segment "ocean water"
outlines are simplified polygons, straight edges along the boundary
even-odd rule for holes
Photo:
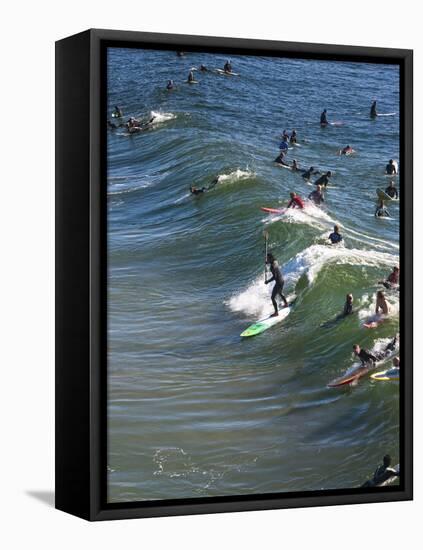
[[[386,293],[394,313],[380,327],[370,331],[361,325],[373,312],[378,280],[387,276],[399,258],[399,204],[389,205],[390,219],[375,219],[376,188],[389,184],[383,169],[390,158],[399,159],[399,69],[395,66],[358,63],[231,56],[235,77],[196,72],[197,85],[185,84],[189,69],[202,63],[211,68],[223,67],[226,55],[194,53],[179,58],[174,51],[112,49],[108,58],[108,111],[117,103],[127,117],[156,117],[151,130],[130,135],[122,128],[108,131],[108,320],[108,497],[111,502],[351,488],[364,483],[387,452],[399,462],[399,387],[397,383],[381,383],[364,376],[355,387],[330,388],[326,385],[356,363],[351,353],[354,342],[368,349],[380,349],[398,330],[399,293]],[[297,129],[300,146],[289,150],[287,159],[335,172],[323,206],[271,217],[260,210],[260,206],[281,206],[293,190],[305,198],[313,188],[298,175],[274,165],[282,130]],[[269,232],[269,246],[283,268],[286,295],[298,297],[291,313],[284,321],[256,338],[240,339],[240,333],[255,320],[272,312],[270,285],[264,286],[264,229]],[[348,292],[353,292],[356,314],[331,326],[324,325],[340,312]],[[324,242],[336,222],[341,226],[345,246],[332,248]],[[200,196],[190,196],[189,185],[205,186],[217,175],[222,176],[213,190]],[[396,116],[369,118],[370,103],[375,97],[380,112],[397,112]],[[329,120],[344,122],[342,126],[319,127],[319,115],[327,107]],[[335,153],[349,143],[358,153],[346,158]],[[170,92],[165,89],[167,79],[174,79],[178,88]]]

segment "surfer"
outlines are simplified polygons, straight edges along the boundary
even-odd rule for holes
[[[285,166],[289,166],[289,164],[288,163],[284,161],[286,154],[284,151],[281,151],[280,153],[274,161],[275,163],[280,164]]]
[[[320,125],[322,126],[326,126],[328,125],[327,114],[327,109],[324,109],[320,116]]]
[[[313,166],[312,166],[307,170],[303,172],[302,176],[306,181],[310,180],[311,176],[314,175],[320,174],[320,172],[319,170],[315,170]]]
[[[353,313],[353,295],[350,293],[346,295],[346,302],[345,302],[342,316],[345,317]]]
[[[289,137],[287,136],[283,136],[282,142],[280,143],[279,148],[282,151],[287,152],[289,147],[288,143],[289,139]]]
[[[375,211],[375,217],[390,217],[389,211],[386,208],[383,200],[380,200],[380,201]]]
[[[385,171],[385,173],[388,175],[395,175],[398,173],[397,166],[396,162],[392,159],[391,158],[386,166]]]
[[[383,284],[387,289],[391,289],[392,287],[396,287],[399,283],[399,277],[400,273],[399,266],[394,266],[393,270],[385,281],[379,281],[379,284]]]
[[[192,83],[195,82],[194,74],[192,70],[189,73],[187,81],[188,83]]]
[[[231,61],[229,60],[227,60],[224,66],[224,72],[228,73],[232,73],[232,68]]]
[[[274,317],[279,315],[277,302],[276,301],[276,296],[280,296],[284,303],[284,307],[288,307],[288,303],[283,293],[284,280],[278,263],[274,257],[272,253],[268,253],[266,257],[266,263],[270,265],[270,269],[272,276],[269,280],[265,279],[265,284],[275,281],[275,284],[272,291],[271,298],[275,311],[270,317]]]
[[[328,238],[331,242],[331,244],[335,244],[340,243],[343,239],[342,235],[339,232],[339,226],[337,225],[334,226],[334,231],[330,234]]]
[[[195,195],[201,194],[214,188],[215,186],[219,181],[219,176],[215,176],[208,186],[204,186],[200,188],[197,187],[193,185],[190,186],[190,192]]]
[[[380,352],[376,352],[373,354],[356,344],[353,345],[353,349],[354,355],[358,357],[361,361],[363,366],[368,365],[370,362],[371,365],[376,362],[386,358],[394,352],[397,347],[398,334],[386,345],[384,350]]]
[[[348,145],[343,148],[344,149],[339,150],[339,155],[344,155],[348,156],[355,153],[356,151],[349,145]]]
[[[304,208],[304,204],[303,200],[300,196],[293,192],[291,192],[290,195],[291,199],[288,204],[286,208],[298,208],[302,209]]]
[[[112,113],[112,117],[117,118],[121,118],[123,115],[123,111],[116,105]]]
[[[332,175],[332,173],[331,171],[327,171],[326,174],[324,174],[314,182],[316,184],[314,185],[319,185],[327,187],[327,186]]]
[[[166,88],[168,89],[166,90],[173,90],[175,86],[174,87],[174,83],[173,80],[168,80]]]
[[[296,144],[297,142],[297,133],[295,129],[293,129],[289,138],[290,145],[291,144]]]
[[[319,205],[324,202],[324,195],[322,191],[322,187],[321,185],[317,185],[316,189],[309,194],[308,198],[313,201],[316,205]]]
[[[370,487],[379,486],[392,477],[399,477],[400,475],[399,471],[391,467],[391,458],[388,454],[383,457],[383,464],[379,465],[375,471],[372,479],[366,481],[361,487]]]
[[[371,106],[370,113],[370,118],[375,118],[379,115],[377,115],[377,111],[376,107],[377,103],[376,100],[374,100]]]
[[[304,170],[300,168],[300,167],[296,159],[293,159],[291,167],[292,171],[303,171],[304,173]]]
[[[398,199],[398,191],[395,186],[395,184],[393,180],[391,180],[388,186],[385,190],[385,192],[390,198],[394,199]]]
[[[209,70],[205,65],[201,64],[199,70],[202,72],[208,72]]]
[[[388,315],[389,313],[389,304],[386,299],[383,291],[378,291],[377,294],[375,312],[377,316],[380,313],[384,315]]]

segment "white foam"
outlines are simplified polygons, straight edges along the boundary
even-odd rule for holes
[[[177,118],[176,114],[171,113],[161,112],[151,111],[150,115],[152,119],[154,116],[154,119],[152,123],[152,125],[163,123]]]
[[[221,183],[231,183],[244,179],[251,178],[255,176],[255,173],[251,171],[247,170],[244,170],[238,169],[228,174],[224,174],[218,175],[218,182]]]

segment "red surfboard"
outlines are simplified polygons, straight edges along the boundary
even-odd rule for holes
[[[268,213],[275,214],[280,214],[284,213],[286,209],[285,208],[281,209],[270,208],[266,207],[260,207],[261,210]]]

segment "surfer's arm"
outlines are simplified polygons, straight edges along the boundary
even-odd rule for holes
[[[274,276],[270,277],[272,278],[266,280],[265,283],[266,284],[267,284],[275,280]]]

